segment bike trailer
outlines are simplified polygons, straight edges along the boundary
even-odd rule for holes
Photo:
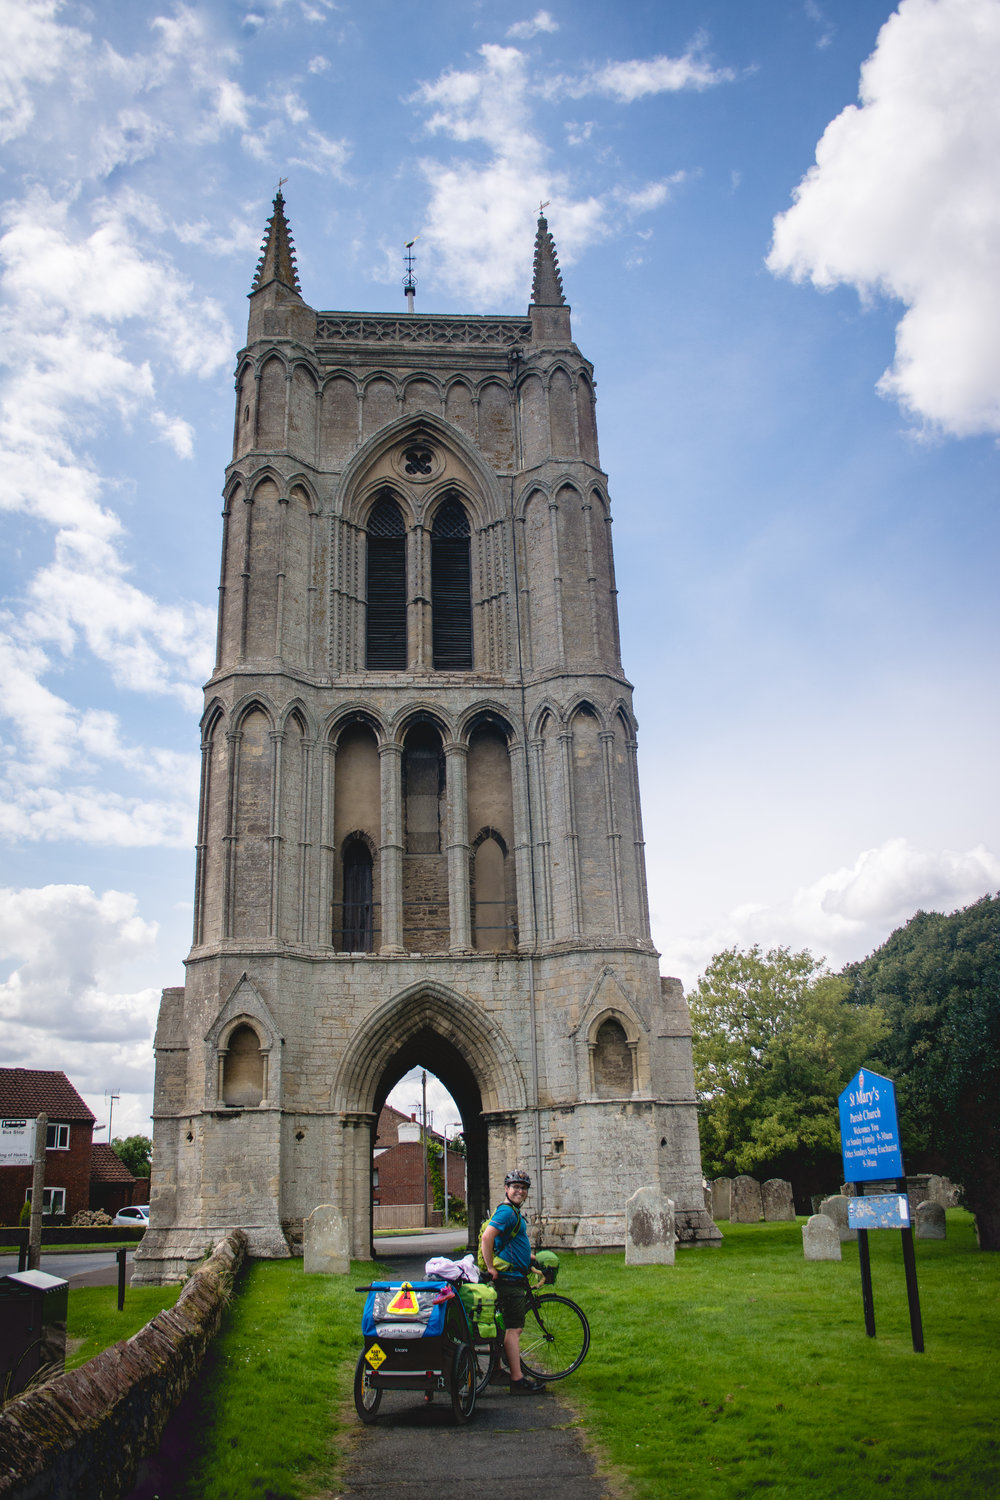
[[[363,1351],[359,1358],[355,1384],[355,1400],[359,1415],[366,1421],[373,1419],[383,1392],[423,1390],[428,1398],[436,1391],[449,1392],[457,1421],[467,1420],[474,1406],[476,1361],[472,1342],[479,1336],[471,1326],[462,1301],[451,1286],[441,1281],[419,1281],[398,1283],[376,1282],[358,1290],[367,1293],[362,1319]]]

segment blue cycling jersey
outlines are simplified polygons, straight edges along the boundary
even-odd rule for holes
[[[511,1275],[526,1275],[530,1268],[531,1254],[530,1243],[524,1219],[508,1202],[504,1202],[496,1210],[489,1221],[498,1231],[497,1239],[494,1243],[494,1254],[508,1262]]]

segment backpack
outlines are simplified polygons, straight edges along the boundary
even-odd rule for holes
[[[517,1235],[524,1218],[514,1204],[508,1204],[515,1214],[515,1222],[508,1233],[498,1230],[493,1248],[493,1259],[494,1267],[501,1271],[509,1268],[509,1262],[503,1259],[497,1252],[506,1248]],[[491,1220],[487,1220],[483,1225],[480,1234],[477,1255],[477,1265],[482,1276],[486,1276],[487,1271],[486,1263],[483,1253],[482,1239],[484,1231],[490,1226]]]

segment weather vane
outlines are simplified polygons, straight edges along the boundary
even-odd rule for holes
[[[406,296],[408,313],[412,313],[414,309],[414,301],[416,289],[416,282],[413,270],[415,258],[412,249],[420,235],[416,235],[404,245],[406,274],[403,280],[404,292]]]
[[[541,216],[545,208],[549,206],[551,200],[547,200],[544,202],[540,202],[539,207],[539,215]]]
[[[277,188],[277,192],[280,193],[282,186],[288,181],[288,177],[280,177]]]

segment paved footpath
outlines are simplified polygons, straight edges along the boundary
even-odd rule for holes
[[[384,1397],[376,1424],[362,1428],[337,1500],[482,1500],[484,1496],[510,1495],[518,1500],[607,1500],[614,1493],[596,1473],[593,1459],[585,1449],[571,1413],[551,1394],[511,1398],[505,1385],[490,1385],[478,1399],[471,1422],[459,1427],[453,1424],[449,1399],[443,1395],[428,1404],[418,1391]],[[415,1279],[423,1274],[423,1260],[395,1259],[383,1261],[388,1276]]]

